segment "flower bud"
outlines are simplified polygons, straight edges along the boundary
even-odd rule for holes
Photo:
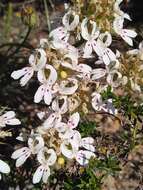
[[[39,19],[38,21],[38,14],[37,16],[36,12],[32,7],[28,6],[29,7],[24,7],[21,12],[21,16],[22,22],[26,25],[30,27],[34,27],[37,26],[39,22],[38,23]]]

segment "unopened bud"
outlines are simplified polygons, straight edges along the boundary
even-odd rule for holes
[[[28,27],[33,27],[37,26],[39,22],[38,18],[38,14],[37,16],[36,12],[32,7],[28,6],[29,7],[24,7],[21,12],[21,16],[22,22],[26,25],[30,26]]]

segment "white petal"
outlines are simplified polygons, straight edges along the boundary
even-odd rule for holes
[[[137,49],[132,49],[134,50],[129,50],[127,53],[130,55],[138,55],[139,54],[139,50]]]
[[[81,165],[85,165],[88,164],[89,160],[91,157],[95,157],[95,154],[94,153],[89,151],[84,151],[82,150],[78,152],[76,156],[76,158],[77,162]]]
[[[71,159],[74,157],[73,152],[73,151],[68,148],[68,143],[67,145],[63,143],[62,143],[60,147],[60,149],[63,155],[68,158]]]
[[[50,166],[54,164],[55,164],[57,157],[56,152],[52,149],[48,149],[47,153],[50,154],[50,155],[47,161],[47,164]]]
[[[5,119],[10,119],[15,117],[15,112],[13,111],[9,111],[7,112],[1,116]]]
[[[109,32],[105,32],[106,41],[104,43],[106,47],[110,46],[112,42],[112,37],[110,33]]]
[[[33,181],[32,179],[33,183],[34,184],[39,183],[43,175],[44,170],[43,166],[39,166],[35,172],[33,176]]]
[[[70,95],[74,93],[75,93],[76,89],[77,91],[78,85],[78,81],[75,79],[73,79],[69,78],[69,79],[65,81],[65,80],[61,82],[60,86],[59,87],[59,93],[65,95]],[[65,87],[69,84],[71,84],[72,82],[72,86],[70,87]]]
[[[75,130],[74,131],[73,136],[72,137],[70,141],[70,142],[72,146],[73,148],[74,146],[74,150],[78,151],[79,147],[81,143],[81,136],[79,132]]]
[[[34,71],[38,71],[38,70],[43,68],[45,65],[47,61],[46,51],[45,53],[44,49],[40,48],[38,48],[34,53],[30,55],[29,60],[29,64],[33,67]]]
[[[23,67],[25,68],[12,72],[11,77],[14,79],[18,79],[24,75],[29,71],[30,68],[31,70],[31,67]]]
[[[97,26],[96,22],[95,22],[91,20],[90,21],[91,25],[92,23],[92,30],[91,35],[92,39],[96,39],[99,35],[100,32],[99,31],[97,27]]]
[[[121,35],[123,27],[124,19],[120,17],[118,17],[114,19],[113,23],[113,27],[116,33],[120,35]]]
[[[19,120],[15,118],[13,119],[9,119],[4,122],[8,125],[20,125],[21,124],[20,120]]]
[[[53,66],[47,64],[46,66],[47,67],[45,68],[50,70],[50,74],[47,80],[48,80],[48,83],[53,84],[56,82],[57,78],[57,72]]]
[[[38,112],[37,115],[40,120],[42,120],[46,114],[45,112]]]
[[[10,168],[8,164],[5,162],[1,160],[0,161],[0,172],[5,173],[9,173],[10,172]]]
[[[29,152],[26,153],[28,154],[25,154],[20,157],[16,160],[16,167],[20,167],[27,159],[30,155],[31,154],[30,150]]]
[[[105,51],[104,54],[102,58],[103,58],[103,62],[107,65],[109,65],[111,61],[109,56]]]
[[[51,166],[52,165],[56,162],[57,156],[54,150],[53,149],[49,149],[46,147],[45,147],[39,151],[37,157],[38,161],[42,164],[45,164],[46,161],[47,165]],[[50,155],[48,157],[46,156],[45,155],[46,152],[46,155]]]
[[[89,73],[93,70],[92,69],[89,65],[85,64],[80,64],[78,65],[76,70],[79,72],[85,73]]]
[[[95,148],[92,144],[94,143],[94,139],[90,137],[85,137],[87,138],[82,138],[81,146],[90,151],[94,152],[95,150]]]
[[[101,110],[103,105],[102,98],[100,94],[96,92],[95,92],[91,95],[93,96],[92,101],[92,106],[96,111],[100,111]]]
[[[122,78],[122,74],[116,70],[114,70],[109,74],[108,75],[106,79],[108,83],[114,86],[119,86],[120,84],[120,79]],[[116,79],[114,79],[114,76],[116,76]]]
[[[83,38],[83,39],[88,40],[89,40],[90,36],[88,32],[87,25],[88,19],[87,18],[83,19],[83,20],[81,24],[81,34]]]
[[[46,79],[45,74],[43,69],[40,69],[37,73],[37,77],[40,82],[43,83],[47,80]]]
[[[44,147],[44,141],[42,137],[41,136],[37,136],[34,138],[29,138],[28,141],[28,145],[33,154],[37,154],[38,153],[40,149]]]
[[[68,124],[69,127],[73,129],[74,128],[76,128],[79,122],[80,118],[80,116],[78,112],[77,112],[73,114],[72,114],[69,119]]]
[[[68,105],[67,96],[61,96],[57,98],[52,102],[52,110],[58,112],[60,112],[62,114],[66,113],[68,110]],[[62,105],[60,105],[60,101],[62,101]]]
[[[31,67],[28,72],[22,77],[20,81],[20,85],[22,86],[26,85],[26,84],[32,77],[34,73],[34,71]]]
[[[62,40],[66,39],[66,42],[68,40],[67,35],[67,30],[63,27],[59,27],[55,29],[50,32],[49,37],[54,39],[55,41]]]
[[[93,41],[92,42],[92,46],[97,55],[100,56],[103,54],[103,48],[101,47],[99,42],[96,42],[95,40]]]
[[[57,115],[54,113],[50,114],[50,115],[45,121],[43,124],[44,128],[49,129],[47,128],[52,128],[54,124],[54,122],[56,118]]]
[[[87,41],[84,48],[84,53],[83,57],[85,58],[89,58],[91,56],[92,52],[92,45],[90,41]]]
[[[70,10],[69,12],[65,14],[62,20],[63,24],[66,28],[68,31],[73,31],[77,26],[79,22],[79,15],[73,15],[74,17],[73,21],[70,23],[70,18],[72,14],[72,13]]]
[[[143,48],[143,41],[141,41],[139,45],[139,49],[142,50]]]
[[[14,151],[11,157],[13,159],[18,159],[16,158],[20,157],[26,153],[29,152],[29,148],[27,147],[23,147],[19,149],[15,151]]]
[[[47,183],[47,181],[50,175],[50,168],[48,167],[47,166],[44,170],[42,179],[44,183]]]
[[[52,100],[52,96],[51,92],[47,87],[44,93],[44,101],[48,106],[50,104]]]
[[[35,103],[39,103],[43,98],[45,90],[46,87],[43,85],[41,85],[36,92],[34,97],[34,101]]]
[[[111,61],[116,61],[116,56],[112,50],[108,48],[106,48],[106,51]]]
[[[132,21],[131,17],[126,13],[124,13],[124,18],[126,18],[128,20]]]
[[[45,65],[47,61],[47,56],[45,50],[41,48],[36,49],[36,50],[39,54],[40,52],[40,59],[37,60],[37,65],[36,63],[37,70],[44,68]]]
[[[110,45],[112,42],[112,37],[110,33],[106,31],[105,33],[101,33],[98,40],[99,43],[104,44],[105,47],[111,46]]]
[[[92,71],[92,75],[91,79],[94,80],[100,79],[101,78],[105,76],[106,72],[106,70],[101,68],[96,68],[98,69],[93,69]]]
[[[127,43],[131,46],[133,46],[133,41],[131,37],[127,35],[129,34],[123,32],[125,31],[123,29],[121,36],[125,41]]]
[[[71,31],[73,31],[77,26],[79,22],[79,15],[75,15],[74,18],[73,22],[70,24],[69,29]]]
[[[82,138],[82,143],[91,144],[95,143],[94,142],[94,139],[91,137],[84,137],[86,138]]]
[[[124,29],[123,31],[125,35],[129,36],[130,37],[134,38],[138,35],[137,34],[136,32],[132,30]]]

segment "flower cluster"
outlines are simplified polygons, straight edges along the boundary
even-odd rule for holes
[[[95,157],[94,139],[91,137],[82,137],[78,130],[78,126],[81,115],[89,113],[91,111],[99,112],[100,111],[108,112],[110,114],[118,114],[118,110],[114,107],[112,99],[103,100],[101,94],[110,85],[113,90],[122,85],[127,84],[127,79],[121,72],[123,67],[121,61],[122,57],[121,52],[112,48],[112,36],[119,35],[125,42],[131,46],[133,45],[133,38],[135,38],[137,34],[136,32],[130,29],[124,29],[123,23],[125,19],[131,20],[130,16],[122,11],[120,8],[120,4],[123,0],[116,0],[113,4],[111,24],[113,26],[112,30],[106,31],[101,26],[103,25],[98,26],[99,20],[96,24],[96,18],[85,17],[83,18],[74,10],[70,9],[64,16],[62,21],[63,25],[50,32],[48,39],[41,39],[39,46],[29,58],[29,65],[19,70],[13,72],[10,76],[14,79],[20,79],[21,86],[25,86],[35,73],[39,82],[39,87],[35,93],[34,98],[34,102],[37,103],[44,102],[48,108],[48,113],[42,112],[38,113],[38,118],[43,119],[47,114],[48,116],[43,123],[35,129],[31,131],[31,133],[26,139],[22,133],[17,139],[21,141],[26,141],[27,145],[17,150],[12,154],[12,158],[16,160],[16,167],[21,166],[29,157],[33,157],[38,161],[39,165],[33,176],[33,183],[39,183],[41,179],[46,183],[50,175],[51,171],[58,162],[60,158],[64,158],[68,160],[74,159],[81,165],[86,165],[91,157]],[[140,49],[135,51],[136,54],[140,54],[142,58],[142,49],[140,45]]]

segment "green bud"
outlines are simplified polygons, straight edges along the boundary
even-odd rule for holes
[[[28,6],[29,7],[24,7],[21,12],[21,16],[22,22],[26,25],[30,27],[35,27],[39,25],[39,20],[38,16],[36,12],[32,7]]]

